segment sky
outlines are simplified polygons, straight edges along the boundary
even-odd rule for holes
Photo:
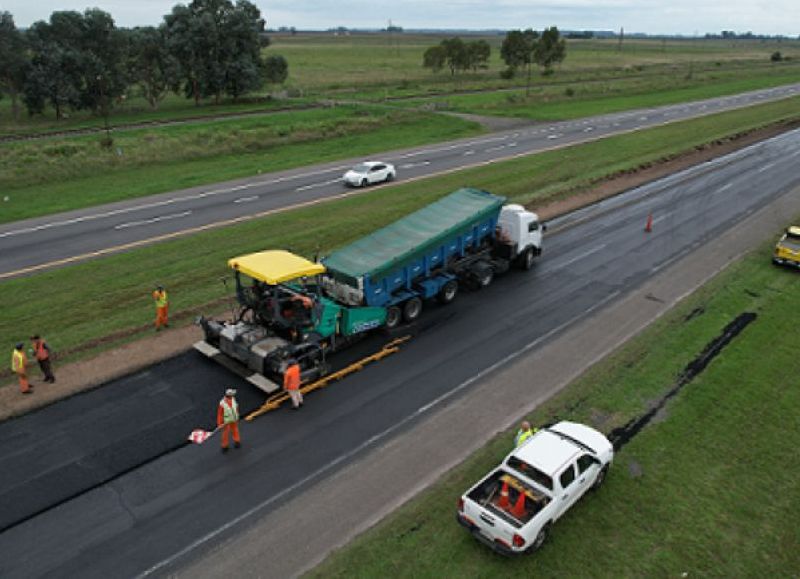
[[[300,30],[321,30],[341,26],[352,28],[384,28],[390,23],[406,28],[467,29],[489,29],[542,28],[554,25],[567,30],[618,30],[622,27],[629,33],[701,35],[725,30],[797,37],[800,33],[800,0],[629,0],[282,0],[250,0],[260,8],[269,28],[294,27]],[[0,0],[0,11],[10,11],[18,27],[26,27],[38,20],[47,20],[54,10],[79,10],[94,6],[110,13],[120,27],[158,24],[175,4],[190,1],[160,0]]]

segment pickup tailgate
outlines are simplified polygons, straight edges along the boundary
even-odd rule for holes
[[[496,469],[463,496],[463,506],[459,516],[462,524],[470,529],[476,537],[497,550],[506,552],[519,550],[513,544],[513,537],[520,532],[520,528],[530,519],[530,513],[524,507],[525,499],[519,500],[520,493],[527,490],[518,478],[502,469]]]

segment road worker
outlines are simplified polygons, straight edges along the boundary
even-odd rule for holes
[[[44,382],[55,383],[55,378],[52,369],[50,357],[50,349],[45,340],[38,335],[35,335],[30,338],[32,343],[33,353],[44,376]]]
[[[235,398],[236,390],[230,388],[226,390],[225,395],[220,401],[217,414],[217,427],[222,429],[221,438],[221,451],[224,453],[228,451],[229,439],[229,434],[232,435],[235,447],[239,448],[241,445],[238,427],[239,413],[238,404]]]
[[[155,301],[156,311],[155,327],[156,331],[160,331],[161,327],[169,327],[168,320],[168,298],[167,293],[163,286],[159,285],[153,293],[152,296]]]
[[[27,357],[24,351],[24,343],[21,342],[16,344],[15,348],[12,352],[11,367],[12,371],[17,374],[20,386],[20,390],[22,394],[27,394],[32,393],[33,389],[28,380],[27,375]]]
[[[515,436],[515,448],[520,446],[537,432],[538,429],[532,429],[530,423],[527,421],[523,421],[520,427]]]
[[[289,359],[284,374],[284,388],[290,396],[292,401],[293,409],[297,409],[303,405],[303,396],[300,390],[301,379],[300,374],[300,367],[296,359]]]

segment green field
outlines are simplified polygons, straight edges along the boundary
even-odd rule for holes
[[[323,253],[356,239],[466,184],[483,188],[523,203],[539,203],[581,192],[601,178],[640,166],[741,131],[787,119],[799,119],[798,98],[615,137],[426,179],[364,192],[350,198],[279,214],[52,271],[0,282],[0,303],[4,303],[4,314],[0,320],[0,333],[11,342],[34,331],[46,335],[56,349],[66,355],[83,344],[92,343],[106,335],[114,338],[104,341],[103,348],[151,332],[152,303],[148,292],[159,282],[171,290],[171,311],[189,320],[198,307],[221,299],[227,294],[219,280],[229,257],[272,247],[286,248],[310,256],[319,248]],[[30,301],[18,296],[44,296]]]
[[[385,149],[389,142],[393,148],[411,147],[481,133],[480,125],[454,117],[414,111],[388,110],[380,107],[351,105],[290,112],[248,119],[211,121],[198,125],[179,125],[117,133],[111,149],[101,147],[99,135],[18,142],[0,146],[0,189],[8,200],[0,203],[0,223],[85,207],[322,162],[362,155]]]
[[[555,524],[549,540],[538,553],[511,559],[500,557],[475,540],[454,519],[457,498],[503,458],[512,445],[513,432],[500,435],[433,486],[332,556],[308,575],[318,577],[793,577],[800,568],[800,532],[798,528],[800,485],[794,465],[800,434],[798,423],[800,359],[793,336],[800,321],[798,273],[771,266],[769,246],[763,247],[684,301],[675,310],[535,411],[531,419],[535,425],[562,418],[589,423],[606,432],[646,413],[671,388],[682,369],[739,314],[753,311],[759,316],[698,376],[669,401],[664,410],[619,452],[603,489],[587,496]]]

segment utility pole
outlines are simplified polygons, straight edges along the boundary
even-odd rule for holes
[[[620,29],[618,47],[618,51],[621,52],[622,50],[623,43],[624,37],[624,27],[621,27]]]

